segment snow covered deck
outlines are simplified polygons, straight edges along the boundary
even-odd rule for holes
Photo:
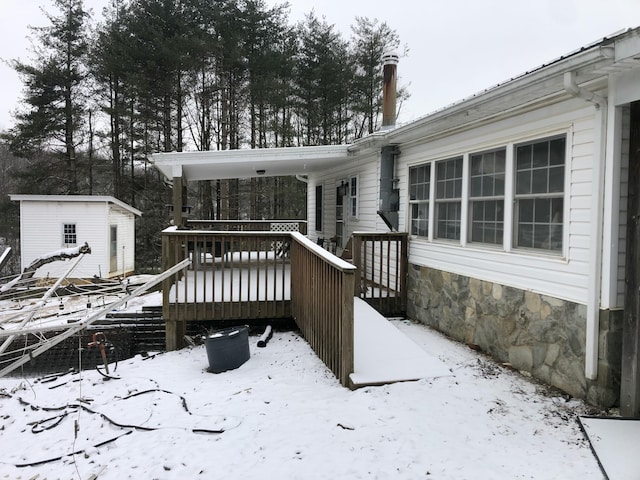
[[[288,301],[291,297],[290,284],[291,269],[289,264],[281,264],[280,268],[266,269],[249,265],[232,269],[223,269],[216,271],[188,271],[182,279],[172,286],[169,295],[169,302],[174,303],[203,303],[275,301]]]
[[[180,349],[186,328],[186,321],[212,320],[294,319],[303,335],[319,356],[345,386],[366,384],[421,378],[423,372],[394,371],[388,364],[384,375],[374,374],[365,366],[372,364],[364,356],[358,371],[354,370],[354,297],[364,298],[382,313],[403,311],[406,299],[404,280],[406,269],[406,234],[354,234],[353,264],[337,257],[297,232],[220,232],[171,229],[163,231],[163,255],[166,268],[185,258],[191,259],[191,269],[167,280],[163,286],[163,315],[166,321],[167,350]],[[362,324],[370,336],[376,330],[371,320]],[[381,330],[380,337],[396,338]],[[355,372],[355,381],[349,377]]]

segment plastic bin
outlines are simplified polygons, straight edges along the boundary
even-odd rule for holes
[[[218,373],[238,368],[247,361],[250,357],[248,338],[249,326],[241,326],[239,327],[232,327],[216,331],[210,334],[205,340],[205,344],[209,365],[208,371],[214,373]]]

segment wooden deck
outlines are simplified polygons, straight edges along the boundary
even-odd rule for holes
[[[296,231],[249,231],[244,224],[241,230],[224,230],[220,231],[167,229],[162,233],[164,269],[186,258],[192,260],[190,269],[167,279],[163,285],[163,316],[166,322],[168,350],[181,348],[188,321],[204,321],[271,319],[294,319],[307,341],[345,386],[349,384],[353,366],[354,296],[362,298],[384,314],[403,314],[406,303],[406,234],[354,234],[353,264],[338,258]]]

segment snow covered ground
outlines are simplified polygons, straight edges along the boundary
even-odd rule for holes
[[[421,347],[445,363],[453,375],[350,391],[342,387],[301,337],[291,332],[276,332],[266,348],[256,348],[257,337],[250,337],[251,357],[241,368],[220,374],[209,373],[204,345],[145,359],[138,357],[119,363],[115,380],[104,380],[96,371],[68,374],[47,382],[40,379],[0,378],[0,478],[87,479],[94,475],[101,479],[278,479],[599,479],[603,477],[575,418],[588,410],[582,403],[556,396],[522,376],[500,366],[485,357],[422,326],[398,320],[393,323]],[[36,466],[15,466],[62,457]]]

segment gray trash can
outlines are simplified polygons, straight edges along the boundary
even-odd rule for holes
[[[205,344],[209,365],[208,371],[214,373],[218,373],[237,368],[247,361],[250,356],[248,338],[248,333],[249,329],[247,325],[238,327],[232,327],[216,331],[210,334],[205,340]]]

